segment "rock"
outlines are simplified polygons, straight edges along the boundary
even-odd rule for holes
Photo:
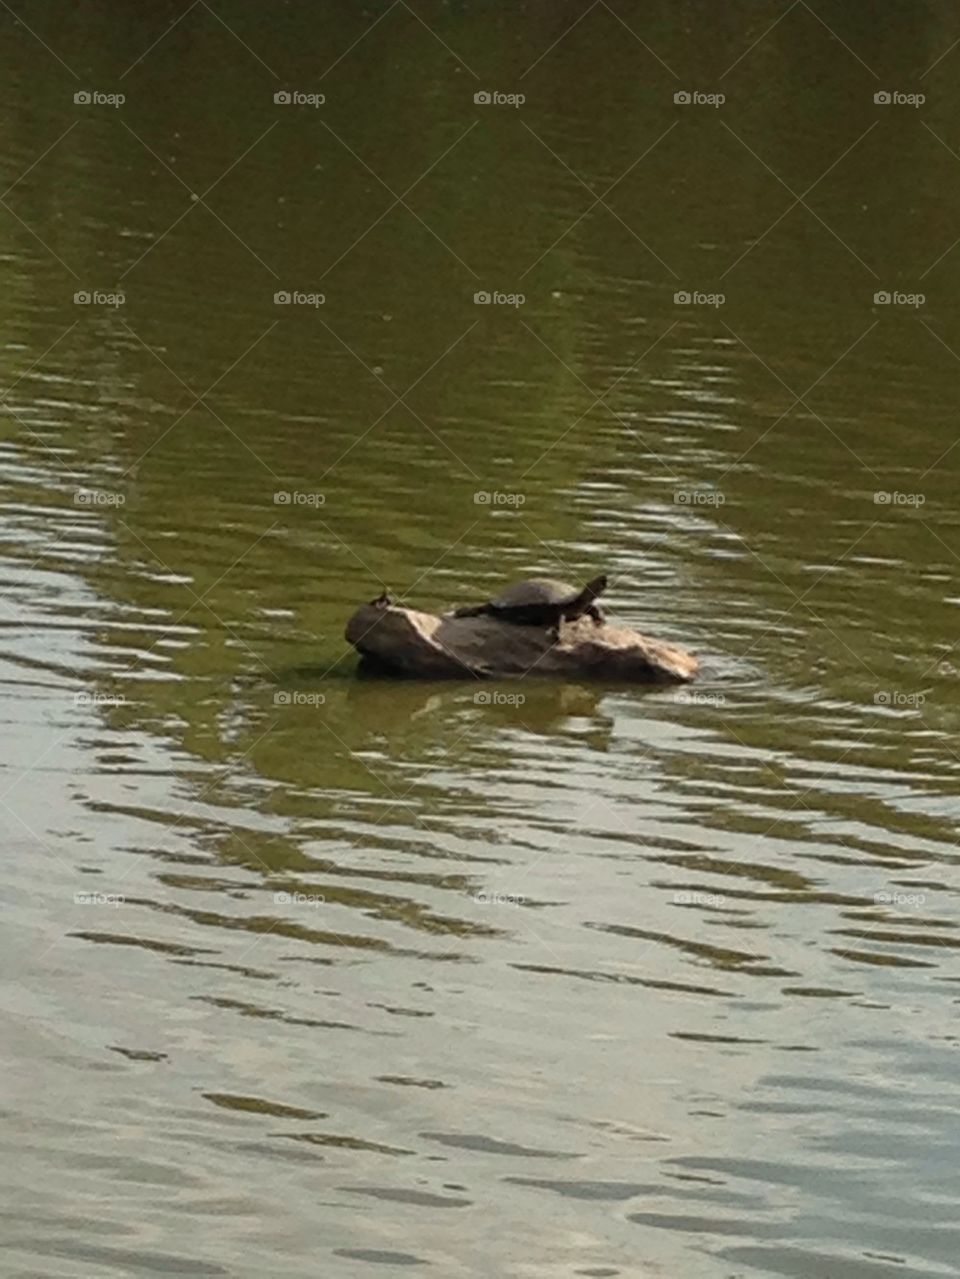
[[[561,624],[559,640],[546,628],[515,625],[486,615],[466,618],[433,615],[399,606],[370,603],[360,606],[347,623],[345,637],[362,656],[402,676],[429,678],[492,678],[531,675],[567,678],[588,677],[630,682],[687,682],[693,679],[700,665],[695,657],[680,648],[648,638],[631,629],[606,622],[598,626],[589,616]]]

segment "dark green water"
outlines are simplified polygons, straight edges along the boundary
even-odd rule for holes
[[[0,819],[4,836],[4,1275],[27,1276],[366,1276],[415,1270],[445,1276],[881,1279],[958,1273],[958,726],[960,274],[960,10],[949,4],[285,4],[240,0],[114,7],[26,0],[0,12],[2,303],[0,589]],[[579,580],[604,569],[613,616],[700,652],[705,676],[685,692],[519,682],[483,705],[474,686],[361,681],[341,633],[349,612],[387,585],[421,608],[476,598],[534,571]],[[275,293],[323,294],[323,304],[274,303]],[[525,95],[523,104],[473,102],[477,92]],[[326,96],[321,106],[273,101],[278,93]],[[476,304],[494,291],[524,302]]]

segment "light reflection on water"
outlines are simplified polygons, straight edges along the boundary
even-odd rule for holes
[[[286,1275],[429,1264],[447,1274],[948,1275],[957,1250],[952,1006],[956,999],[955,427],[949,256],[930,277],[925,315],[877,313],[873,277],[919,276],[950,240],[937,210],[946,172],[920,152],[923,125],[873,112],[871,80],[810,15],[790,14],[733,76],[723,117],[685,116],[596,209],[565,163],[599,195],[676,119],[668,70],[637,71],[635,41],[599,8],[530,73],[524,114],[475,116],[472,80],[413,18],[387,14],[349,75],[332,73],[326,115],[276,118],[269,76],[210,14],[188,16],[130,80],[122,121],[74,112],[67,74],[20,27],[7,59],[9,226],[0,638],[4,685],[0,810],[6,836],[8,1161],[17,1168],[4,1235],[22,1274]],[[425,608],[476,597],[534,571],[579,579],[601,564],[615,617],[699,651],[705,677],[685,691],[523,681],[482,704],[471,687],[358,679],[341,630],[354,605],[388,585]],[[243,4],[228,18],[260,57],[309,90],[308,27],[340,51],[370,23],[350,11],[270,22]],[[780,15],[733,8],[690,37],[665,9],[651,16],[650,42],[683,72],[714,45],[723,70]],[[499,85],[517,83],[498,23],[460,8],[422,16]],[[126,67],[159,34],[142,16],[82,33],[64,16],[65,60]],[[887,18],[882,53],[949,47],[952,17]],[[852,251],[801,208],[771,227],[790,199],[739,138],[802,190],[859,136],[859,148],[818,187],[815,209]],[[208,202],[171,227],[187,199],[166,165],[200,191],[273,124]],[[564,32],[538,14],[509,15],[524,49],[543,49]],[[356,155],[401,192],[450,147],[415,193],[350,249],[391,200]],[[838,12],[821,15],[872,63],[879,37]],[[73,292],[124,280],[123,308],[74,307]],[[474,307],[473,292],[522,282],[523,308]],[[723,281],[723,307],[675,306],[679,286],[717,292],[723,271],[750,249]],[[324,288],[324,308],[274,307],[275,290]],[[202,105],[171,92],[180,68],[204,67]],[[952,85],[945,66],[923,120],[941,130]],[[909,208],[888,198],[891,173],[912,184]],[[875,501],[876,492],[922,494],[923,502]],[[49,161],[30,163],[76,121]]]

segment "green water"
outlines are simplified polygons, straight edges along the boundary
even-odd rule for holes
[[[958,368],[960,364],[956,6],[705,4],[199,4],[20,6],[0,13],[2,299],[0,589],[0,821],[4,835],[4,1274],[26,1276],[364,1276],[414,1270],[450,1276],[873,1279],[957,1274],[957,845]],[[386,587],[427,610],[482,597],[534,572],[579,581],[603,570],[613,618],[699,652],[703,678],[679,692],[525,681],[500,687],[360,680],[342,629],[351,611]],[[276,92],[325,96],[324,104],[274,102]],[[475,104],[479,91],[526,99]]]

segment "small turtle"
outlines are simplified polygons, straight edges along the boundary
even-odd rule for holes
[[[481,605],[460,607],[452,615],[458,618],[488,615],[514,624],[558,628],[563,620],[573,620],[588,613],[597,625],[604,621],[604,613],[594,601],[607,587],[607,575],[600,575],[590,581],[580,590],[568,583],[554,579],[533,578],[511,585],[499,596]]]

